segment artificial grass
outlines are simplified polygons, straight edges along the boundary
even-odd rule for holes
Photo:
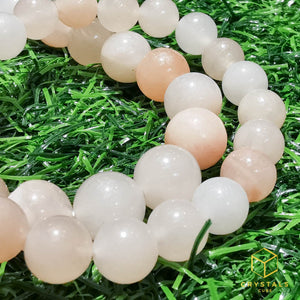
[[[299,207],[300,189],[299,172],[299,117],[300,107],[298,103],[300,88],[298,71],[300,36],[300,12],[299,2],[291,0],[243,1],[232,0],[212,1],[175,1],[182,16],[190,12],[197,11],[209,14],[218,25],[219,37],[230,37],[237,41],[242,47],[248,60],[258,63],[267,72],[270,89],[279,94],[286,103],[287,119],[282,129],[286,143],[285,153],[277,165],[278,178],[275,189],[265,200],[251,205],[249,216],[243,227],[233,234],[222,236],[211,235],[206,246],[200,255],[194,256],[186,264],[172,263],[160,258],[153,272],[141,282],[131,285],[116,285],[101,276],[92,263],[88,269],[78,280],[64,285],[51,285],[38,281],[26,268],[22,254],[7,263],[2,263],[0,269],[0,299],[208,299],[250,299],[300,299],[299,272],[299,228],[300,216]],[[72,200],[77,189],[84,179],[100,171],[113,170],[132,176],[134,167],[141,154],[153,147],[162,143],[165,128],[168,121],[162,104],[153,102],[143,96],[135,84],[119,84],[108,78],[100,66],[80,66],[70,58],[66,49],[52,49],[37,41],[29,41],[25,49],[16,59],[0,62],[0,175],[8,184],[11,191],[21,182],[31,179],[48,179],[62,188]],[[251,255],[264,247],[278,255],[279,271],[264,279],[251,271]],[[229,138],[227,151],[223,158],[232,150],[232,139],[238,125],[236,108],[225,99],[220,117],[224,121]],[[147,37],[152,47],[169,46],[180,51],[174,39],[174,35],[160,40]],[[200,56],[185,55],[193,71],[203,72]],[[218,176],[221,162],[203,173],[203,179]],[[271,293],[255,286],[255,282],[271,282]],[[252,282],[252,286],[245,286],[244,282]],[[137,25],[133,30],[141,32]]]

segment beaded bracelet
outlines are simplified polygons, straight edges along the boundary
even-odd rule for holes
[[[233,232],[242,226],[247,217],[250,202],[261,201],[273,190],[276,180],[276,164],[283,152],[284,140],[280,130],[285,118],[285,107],[279,96],[268,89],[268,79],[262,68],[253,62],[245,61],[242,49],[236,42],[227,38],[217,38],[217,27],[209,16],[197,12],[189,14],[180,19],[176,5],[170,0],[145,0],[140,8],[136,0],[124,1],[101,0],[98,5],[96,0],[75,1],[71,0],[42,1],[24,0],[10,0],[0,10],[0,41],[3,46],[0,50],[0,59],[9,59],[18,55],[23,49],[27,38],[41,40],[48,45],[56,47],[68,47],[71,56],[80,64],[101,63],[108,76],[120,82],[136,82],[143,94],[154,101],[164,102],[167,115],[171,119],[166,129],[165,144],[148,150],[138,161],[134,171],[134,180],[118,172],[101,172],[90,177],[79,187],[72,207],[66,194],[54,184],[41,180],[32,180],[23,183],[10,194],[4,182],[0,180],[0,216],[4,225],[0,231],[0,263],[15,257],[23,248],[27,266],[34,275],[45,282],[60,284],[76,279],[86,270],[92,258],[99,271],[108,279],[117,283],[133,283],[141,280],[150,273],[156,263],[158,255],[168,260],[180,262],[188,260],[196,237],[208,218],[212,223],[208,233],[224,235]],[[201,170],[209,168],[219,161],[226,150],[227,136],[225,128],[219,116],[222,104],[222,93],[213,79],[222,80],[222,89],[227,99],[238,106],[239,121],[242,126],[237,130],[234,140],[234,151],[227,156],[221,167],[221,177],[212,178],[201,183]],[[190,71],[187,61],[180,53],[169,48],[151,49],[147,40],[136,32],[128,31],[138,22],[146,34],[159,38],[167,36],[175,30],[177,43],[182,50],[189,54],[202,55],[202,65],[207,75]],[[206,232],[197,249],[197,254],[203,249],[208,237]],[[145,225],[144,221],[146,204],[152,211]],[[90,45],[88,53],[83,51],[83,45]]]

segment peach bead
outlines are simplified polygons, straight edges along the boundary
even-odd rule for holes
[[[241,148],[243,149],[236,150],[232,152],[227,156],[222,165],[220,175],[223,177],[227,177],[239,183],[243,187],[247,194],[249,202],[256,202],[262,200],[270,194],[275,185],[277,177],[277,172],[274,163],[266,156],[262,153],[248,148]]]
[[[9,191],[5,182],[0,177],[0,197],[6,197],[4,198],[8,197],[9,193]]]
[[[79,28],[87,26],[95,19],[97,12],[97,0],[56,0],[55,3],[57,7],[58,11],[59,19],[66,25],[73,28]]]
[[[28,230],[28,223],[25,215],[21,208],[15,203],[11,200],[7,198],[0,196],[0,218],[1,222],[0,233],[0,263],[7,261],[11,259],[17,255],[23,248],[27,234]]]
[[[14,14],[24,23],[26,30],[28,39],[40,40],[47,36],[53,32],[58,21],[58,14],[57,9],[53,1],[45,0],[40,0],[38,1],[34,0],[19,0],[14,9]]]
[[[157,48],[148,53],[140,63],[137,68],[136,73],[137,83],[140,89],[144,95],[151,99],[155,101],[163,102],[165,92],[169,84],[177,77],[183,74],[190,72],[189,66],[187,62],[183,56],[178,52],[174,50],[167,48]]]
[[[231,64],[240,61],[244,61],[244,53],[241,47],[238,43],[231,39],[227,38],[217,38],[204,48],[204,51],[202,55],[202,65],[205,72],[211,77],[217,80],[222,80],[223,76],[225,72]]]
[[[53,32],[49,35],[42,39],[42,42],[51,47],[60,48],[67,47],[69,42],[71,30],[71,27],[66,26],[66,25],[59,20],[58,21]]]
[[[0,12],[8,13],[13,14],[14,8],[16,4],[19,1],[17,0],[1,0],[0,3]]]
[[[220,118],[210,111],[202,108],[190,108],[176,114],[171,120],[166,128],[165,141],[168,144],[173,144],[183,148],[192,153],[198,162],[201,170],[206,169],[214,165],[222,156],[226,149],[227,141],[227,134],[223,123]]]
[[[258,120],[254,119],[247,122],[240,127],[237,131],[234,138],[234,150],[240,149],[244,147],[250,148],[261,152],[268,156],[274,164],[278,162],[282,156],[284,151],[285,143],[283,135],[276,125],[270,121],[266,120]]]

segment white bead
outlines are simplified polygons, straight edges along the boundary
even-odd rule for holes
[[[30,226],[32,226],[39,221],[55,215],[61,215],[72,216],[72,207],[68,198],[66,194],[59,187],[52,183],[42,180],[30,180],[19,185],[8,197],[18,204],[23,210],[28,220]]]
[[[201,181],[201,172],[196,160],[188,151],[174,145],[161,145],[150,149],[141,156],[136,165],[134,172],[134,180],[142,187],[146,200],[147,206],[153,209],[162,202],[171,199],[181,199],[190,201],[194,191]]]
[[[26,42],[27,37],[25,28],[23,23],[15,16],[11,14],[3,13],[0,12],[0,46],[1,44],[0,51],[0,60],[5,60],[10,59],[15,57],[24,49]]]
[[[126,217],[131,217],[143,220],[145,212],[145,201],[143,193],[139,186],[130,178],[123,174],[115,172],[102,172],[94,175],[84,181],[76,193],[73,205],[75,214],[78,219],[83,222],[93,237],[94,238],[97,232],[103,223]]]
[[[28,234],[24,250],[25,261],[30,271],[42,281],[53,284],[62,284],[76,279],[85,271],[91,262],[92,254],[92,240],[87,230],[79,221],[72,217],[62,216],[52,216],[47,219],[35,224]]]
[[[239,123],[243,124],[248,121],[254,119],[264,119],[272,121],[279,129],[282,126],[285,120],[286,115],[286,111],[284,103],[280,97],[275,93],[269,90],[258,89],[250,92],[243,97],[239,105],[238,109],[238,113]]]
[[[144,58],[147,53],[151,51],[150,45],[144,37],[137,33],[129,31],[114,34],[109,38],[106,41],[103,46],[101,54],[101,60],[103,68],[107,75],[113,79],[120,82],[128,83],[136,81],[136,69],[141,60]]]
[[[5,182],[0,178],[0,197],[6,197],[4,198],[8,197],[9,193],[9,191],[7,186]]]
[[[180,200],[169,200],[162,203],[155,208],[150,215],[148,220],[148,224],[158,243],[158,251],[160,256],[170,261],[174,261],[181,262],[189,259],[195,240],[206,220],[201,215],[192,202]],[[198,254],[204,248],[209,234],[205,234],[205,235],[198,247],[197,252]]]
[[[59,48],[67,47],[70,39],[71,29],[71,27],[69,27],[63,23],[59,20],[56,25],[54,31],[49,35],[42,39],[42,42],[49,46]]]
[[[0,5],[0,12],[8,13],[13,14],[14,8],[16,4],[19,1],[17,0],[1,0]]]
[[[176,39],[179,46],[182,50],[190,54],[199,55],[203,53],[205,47],[207,47],[213,40],[217,38],[217,27],[215,23],[211,17],[203,13],[195,12],[186,15],[181,19],[177,25],[176,30]]]
[[[179,13],[176,5],[173,1],[169,0],[145,0],[140,8],[139,24],[144,32],[153,37],[161,38],[169,35],[174,31],[179,20]]]
[[[220,235],[232,233],[241,227],[246,219],[248,214],[249,206],[247,195],[241,185],[231,179],[223,177],[215,177],[207,180],[200,184],[200,185],[195,192],[192,200],[203,216],[207,219],[211,219],[212,223],[211,227],[209,228],[209,232],[211,233]]]
[[[236,133],[234,139],[234,151],[245,147],[262,152],[271,159],[271,161],[275,164],[279,161],[283,154],[285,144],[284,137],[280,130],[273,122],[267,120],[257,119],[248,121],[239,128]]]
[[[118,221],[106,223],[101,227],[94,241],[94,262],[100,273],[111,281],[121,284],[129,284],[137,282],[141,280],[149,274],[155,265],[158,257],[157,243],[148,226],[141,221],[133,219],[123,219]]]
[[[53,1],[45,0],[38,0],[40,1],[32,0],[19,0],[14,9],[14,13],[24,24],[26,29],[27,35],[29,39],[39,40],[44,38],[53,32],[58,21],[58,14],[57,9]]]
[[[100,0],[98,4],[98,17],[103,26],[108,30],[114,32],[118,32],[127,31],[133,27],[136,23],[138,19],[139,10],[139,6],[137,0]]]
[[[268,79],[266,74],[264,70],[257,64],[253,62],[247,61],[241,61],[232,64],[227,70],[224,74],[222,83],[222,87],[224,94],[229,101],[237,106],[245,95],[253,90],[258,89],[268,89]]]
[[[220,113],[222,105],[222,95],[220,90],[217,84],[209,77],[203,74],[199,73],[192,72],[180,76],[176,78],[171,82],[166,91],[164,99],[164,104],[166,112],[169,118],[173,117],[179,112],[188,108],[194,107],[198,107],[205,108],[213,112],[218,115]]]

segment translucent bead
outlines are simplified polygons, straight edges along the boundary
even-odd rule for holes
[[[147,0],[143,2],[140,8],[139,19],[139,24],[144,32],[153,37],[161,38],[169,35],[174,31],[179,20],[179,13],[176,5],[173,1],[169,0]]]
[[[280,97],[275,93],[269,90],[258,89],[250,92],[243,97],[238,108],[238,113],[239,123],[243,124],[250,120],[255,119],[265,119],[271,121],[279,128],[283,125],[286,115],[286,111],[284,103]]]
[[[241,61],[232,64],[226,71],[223,76],[222,87],[224,94],[229,101],[234,104],[238,105],[244,96],[250,92],[256,89],[268,89],[268,79],[266,74],[264,70],[257,64],[253,62],[247,61]]]
[[[38,0],[40,1],[32,0],[19,0],[14,9],[14,13],[24,24],[26,29],[27,37],[30,39],[39,40],[44,38],[53,32],[58,21],[58,14],[57,9],[53,1],[45,0]]]
[[[52,216],[35,224],[29,232],[26,241],[24,251],[25,261],[30,271],[42,281],[53,284],[61,284],[69,282],[79,277],[87,268],[91,262],[92,254],[92,240],[87,230],[79,221],[72,217],[62,216]]]
[[[13,58],[17,56],[24,49],[26,42],[27,37],[25,28],[23,23],[15,16],[11,14],[3,13],[0,12],[0,46],[1,44],[0,51],[0,60],[5,60]]]
[[[60,21],[58,21],[53,32],[49,35],[42,39],[42,42],[51,47],[60,48],[67,47],[70,39],[71,29],[71,28],[67,26],[63,23]]]
[[[4,198],[8,197],[9,193],[9,191],[5,182],[0,178],[0,197],[6,197]]]
[[[213,40],[217,38],[217,27],[215,23],[211,17],[203,13],[199,12],[195,12],[186,15],[181,19],[177,25],[175,33],[176,33],[176,39],[179,46],[182,50],[190,54],[197,55],[202,54],[204,50]]]
[[[164,106],[167,114],[169,118],[173,118],[177,113],[185,109],[193,107],[198,107],[205,108],[211,111],[216,114],[220,113],[222,105],[222,95],[220,90],[217,84],[209,77],[203,74],[199,73],[188,73],[180,76],[176,78],[171,82],[166,91],[164,99]]]
[[[242,49],[238,43],[231,39],[227,38],[217,38],[208,45],[204,50],[202,56],[202,65],[205,72],[211,77],[217,80],[222,80],[225,72],[231,64],[240,61],[244,61],[244,53]]]
[[[87,26],[92,23],[92,21],[96,18],[97,12],[97,0],[56,0],[55,3],[57,7],[58,11],[59,19],[66,25],[73,28],[79,28]]]
[[[234,138],[234,150],[240,149],[244,147],[250,148],[261,152],[268,156],[274,164],[278,162],[283,155],[285,143],[284,138],[281,132],[276,125],[270,121],[266,120],[250,120],[241,126],[237,131]]]
[[[178,52],[168,48],[157,48],[148,53],[140,63],[137,68],[136,73],[137,83],[140,89],[144,95],[151,99],[155,101],[163,102],[165,92],[169,84],[177,77],[183,74],[190,72],[189,66],[187,62],[183,56]]]
[[[148,224],[158,243],[158,251],[160,256],[170,261],[182,262],[189,259],[195,240],[206,220],[201,215],[194,205],[194,204],[188,201],[176,200],[169,200],[162,203],[153,210],[148,219]],[[197,252],[198,254],[204,248],[209,234],[206,234],[199,245]]]
[[[83,222],[93,237],[94,238],[97,232],[104,222],[108,222],[125,217],[131,217],[143,220],[145,212],[145,201],[143,193],[140,187],[129,177],[123,174],[115,172],[102,172],[94,175],[84,181],[76,193],[73,205],[75,214],[78,219]]]
[[[28,230],[28,223],[26,217],[24,213],[18,205],[11,200],[7,198],[0,196],[0,218],[1,222],[0,233],[0,263],[10,260],[14,257],[23,249]]]
[[[214,177],[216,178],[211,178],[203,182],[196,190],[193,197],[193,202],[205,218],[211,219],[212,223],[211,227],[209,228],[209,232],[214,234],[221,235],[232,233],[241,227],[247,218],[249,209],[249,204],[246,192],[245,191],[240,184],[228,178],[222,177]]]
[[[97,18],[91,24],[83,28],[73,29],[71,33],[70,38],[68,45],[68,49],[70,54],[72,58],[80,64],[85,65],[97,63],[101,63],[101,52],[103,45],[108,38],[112,35],[112,32],[106,30],[101,24]]]
[[[128,83],[136,81],[136,69],[138,65],[142,60],[151,50],[150,46],[147,40],[141,35],[137,33],[130,31],[113,34],[104,44],[101,53],[101,60],[104,71],[113,79],[120,82]]]
[[[249,202],[256,202],[262,200],[270,194],[276,184],[277,174],[276,167],[270,159],[262,153],[248,148],[241,148],[243,149],[236,150],[230,153],[223,162],[220,173],[222,177],[227,177],[239,183],[243,187],[247,194]]]
[[[124,219],[113,222],[105,223],[100,229],[94,241],[94,262],[100,273],[111,281],[120,284],[129,284],[137,282],[146,277],[151,271],[155,265],[158,257],[157,243],[147,225],[141,221],[133,219]]]
[[[28,220],[30,226],[34,225],[38,221],[42,220],[54,215],[61,215],[72,216],[72,207],[68,198],[66,194],[59,187],[52,183],[42,180],[30,180],[19,185],[8,197],[18,204],[23,210]]]
[[[0,3],[0,12],[8,13],[13,14],[14,8],[16,4],[19,0],[2,0]]]
[[[180,199],[190,201],[194,191],[201,181],[201,172],[196,160],[188,151],[173,145],[163,145],[152,148],[144,153],[138,161],[134,170],[134,179],[144,192],[147,206],[153,209],[162,202],[171,199]]]
[[[139,3],[135,0],[100,0],[98,6],[98,17],[102,25],[108,30],[114,32],[118,32],[127,31],[131,29],[137,22],[139,13]]]
[[[176,114],[171,120],[166,128],[165,139],[165,143],[176,145],[185,149],[192,153],[198,162],[201,170],[206,169],[214,165],[222,156],[226,149],[227,143],[227,134],[223,123],[220,118],[210,111],[202,108],[190,108]]]

